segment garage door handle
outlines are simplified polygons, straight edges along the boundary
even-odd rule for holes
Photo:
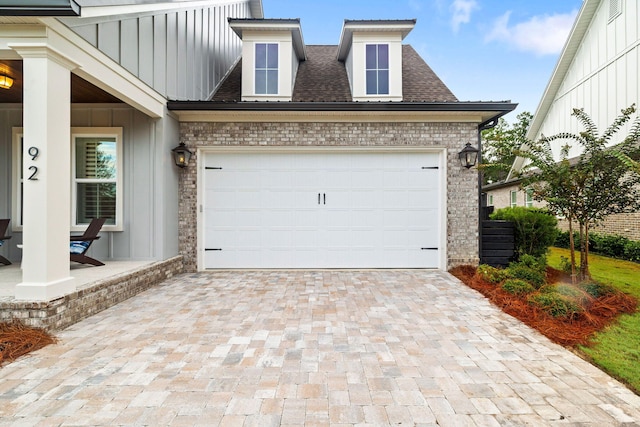
[[[321,193],[318,193],[318,203],[320,206],[321,200]]]
[[[323,193],[323,204],[327,205],[326,204],[326,193]]]

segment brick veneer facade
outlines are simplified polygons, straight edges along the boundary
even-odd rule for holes
[[[468,170],[460,167],[458,153],[466,143],[477,141],[477,125],[470,123],[300,123],[296,122],[280,123],[230,123],[184,122],[180,125],[180,141],[185,143],[193,152],[202,147],[269,146],[307,147],[312,146],[338,147],[342,146],[355,147],[430,147],[447,148],[447,268],[462,264],[478,264],[478,231],[477,174],[474,169]],[[185,272],[197,271],[197,187],[198,183],[196,162],[193,157],[190,164],[181,174],[180,185],[181,197],[179,207],[179,251],[184,256]]]

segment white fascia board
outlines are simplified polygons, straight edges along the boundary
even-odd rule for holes
[[[84,18],[115,17],[120,20],[123,15],[152,13],[156,14],[174,10],[206,8],[214,6],[227,4],[235,2],[228,0],[198,0],[194,1],[167,2],[157,3],[152,3],[125,5],[93,6],[83,6],[81,9],[81,16],[78,18],[72,18],[73,20],[77,19],[81,20]]]
[[[597,10],[599,5],[602,0],[585,0],[567,40],[538,106],[526,136],[528,140],[535,138],[553,103],[560,87],[571,65]]]
[[[534,115],[526,136],[527,141],[536,139],[549,111],[573,61],[583,39],[593,19],[602,0],[585,0],[574,24],[560,56]],[[523,169],[526,163],[524,158],[516,157],[507,177],[507,180],[512,178]],[[526,149],[525,145],[520,149]]]
[[[249,20],[230,21],[230,27],[242,40],[244,31],[277,32],[279,31],[291,33],[293,46],[297,57],[300,61],[306,60],[306,50],[302,34],[301,26],[299,20],[283,20],[283,22],[275,22],[267,20],[264,22]]]
[[[41,19],[49,28],[47,40],[51,46],[75,62],[79,64],[79,68],[72,70],[75,74],[120,99],[124,102],[153,118],[160,118],[164,116],[165,112],[166,99],[161,95],[83,39],[55,19],[51,18]]]
[[[345,20],[342,30],[338,47],[338,60],[343,61],[345,60],[350,50],[354,32],[363,32],[375,34],[390,32],[401,34],[401,41],[412,31],[416,24],[416,20],[392,21],[353,21]]]

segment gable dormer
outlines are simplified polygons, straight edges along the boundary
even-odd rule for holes
[[[234,31],[242,40],[242,86],[241,97],[242,101],[291,101],[293,89],[298,68],[300,62],[306,60],[306,54],[299,19],[229,19],[229,24]]]
[[[338,52],[338,60],[344,62],[349,80],[353,101],[374,101],[385,102],[394,101],[399,102],[403,100],[402,91],[402,41],[415,26],[416,20],[369,20],[363,21],[345,20],[342,31]]]

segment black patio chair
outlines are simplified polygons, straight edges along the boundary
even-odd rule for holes
[[[94,240],[101,238],[98,235],[107,218],[94,218],[91,222],[82,236],[70,236],[70,260],[76,262],[84,264],[90,264],[96,266],[101,266],[105,264],[95,259],[85,255]]]
[[[6,240],[11,239],[12,236],[10,236],[6,235],[7,230],[9,225],[10,219],[0,219],[0,248],[3,244],[5,239]],[[0,264],[7,265],[13,264],[10,261],[1,255],[0,256]]]

